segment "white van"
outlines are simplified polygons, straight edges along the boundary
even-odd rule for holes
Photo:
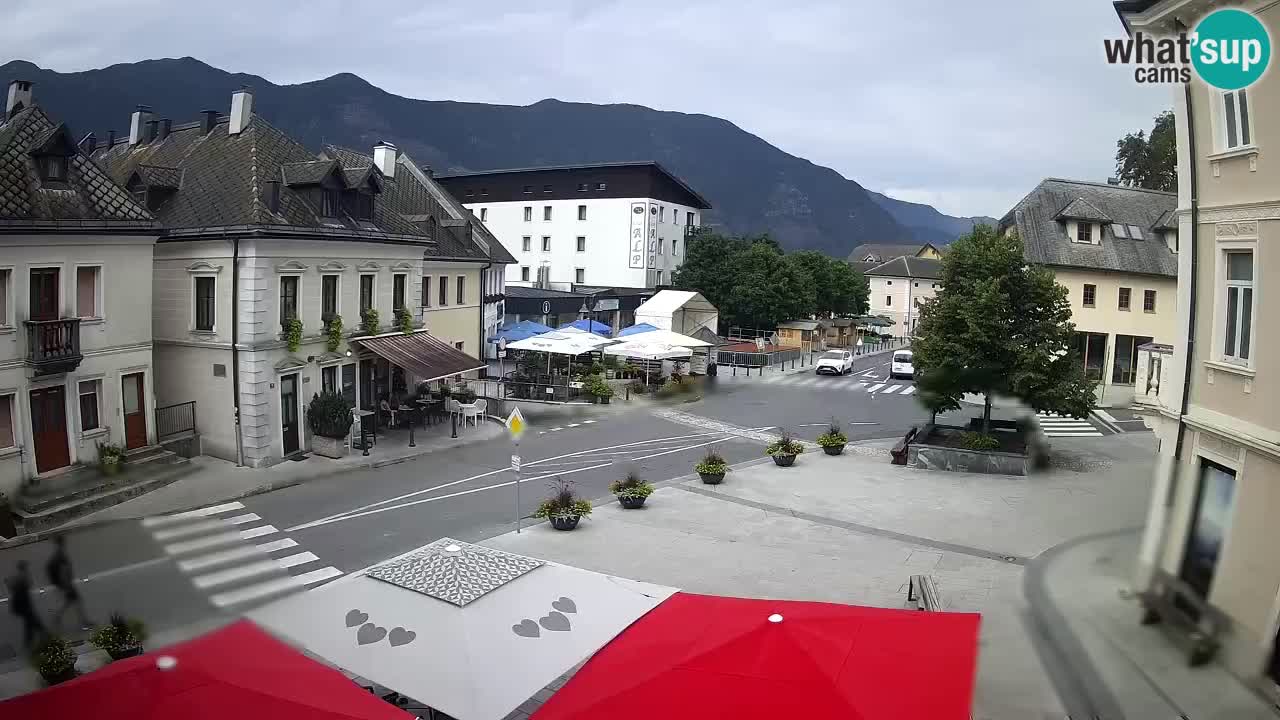
[[[901,350],[894,353],[891,364],[889,375],[890,379],[905,378],[914,378],[913,359],[913,353],[909,350]]]

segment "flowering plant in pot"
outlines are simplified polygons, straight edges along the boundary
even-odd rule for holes
[[[827,431],[818,436],[817,443],[824,451],[828,455],[838,455],[842,454],[847,443],[848,439],[838,421],[833,418],[828,427]]]
[[[730,469],[726,460],[712,449],[707,452],[703,459],[695,465],[695,470],[704,484],[719,484],[723,481],[725,473]]]
[[[636,471],[630,471],[623,479],[612,482],[609,487],[609,491],[617,497],[622,507],[626,509],[637,509],[643,506],[647,497],[653,493],[655,489],[651,483],[644,481]]]
[[[32,664],[47,685],[53,685],[73,678],[77,675],[75,667],[77,656],[71,646],[65,639],[55,636],[49,636],[36,647],[31,659]]]
[[[765,450],[765,454],[772,457],[776,465],[783,467],[789,467],[794,463],[796,456],[803,452],[804,448],[802,444],[795,440],[785,429],[779,439],[768,445]]]
[[[125,449],[119,445],[106,442],[97,442],[97,448],[99,463],[99,468],[104,475],[111,476],[118,474],[124,461],[125,455]]]
[[[91,644],[107,652],[113,661],[138,655],[143,652],[143,643],[146,637],[145,629],[142,623],[135,619],[130,619],[118,613],[113,613],[108,623],[95,629],[90,637]]]
[[[578,497],[571,482],[558,478],[551,486],[552,494],[540,504],[533,516],[540,519],[547,519],[554,529],[567,531],[575,529],[582,517],[590,516],[592,509],[591,503]]]

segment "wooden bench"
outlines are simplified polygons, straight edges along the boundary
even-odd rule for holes
[[[1169,636],[1187,652],[1189,666],[1199,666],[1211,660],[1220,644],[1218,638],[1225,628],[1226,622],[1222,614],[1210,605],[1192,588],[1180,579],[1162,571],[1157,571],[1148,590],[1137,595],[1145,609],[1141,621],[1143,625],[1163,624],[1172,631]]]
[[[905,435],[891,450],[892,464],[897,465],[906,465],[908,461],[908,449],[909,445],[914,439],[918,432],[918,428],[912,427]]]
[[[912,575],[909,580],[907,600],[915,604],[915,608],[922,611],[937,612],[942,610],[941,600],[933,580],[929,575]]]

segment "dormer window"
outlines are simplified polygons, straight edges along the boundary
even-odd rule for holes
[[[68,157],[60,155],[43,155],[38,157],[38,162],[42,181],[62,183],[67,181]]]
[[[339,191],[335,189],[322,189],[322,216],[333,218],[339,217],[340,213],[340,202]]]
[[[373,195],[365,192],[353,191],[348,191],[348,211],[354,219],[365,221],[372,221],[374,210],[374,199]]]
[[[1077,224],[1077,242],[1081,243],[1092,244],[1092,223],[1081,222]]]

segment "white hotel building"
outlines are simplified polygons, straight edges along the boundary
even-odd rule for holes
[[[530,285],[567,290],[578,284],[605,287],[651,287],[667,284],[683,258],[686,228],[700,226],[703,212],[711,207],[703,197],[656,162],[627,162],[474,172],[435,178],[498,238],[517,260],[506,268],[508,285]]]

